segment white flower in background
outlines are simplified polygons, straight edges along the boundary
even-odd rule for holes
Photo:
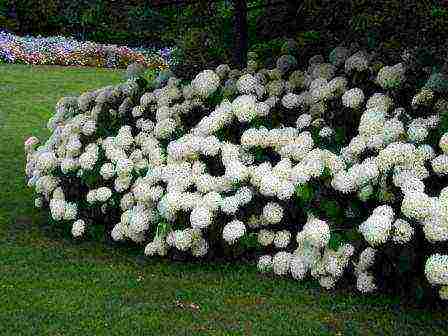
[[[259,258],[257,263],[257,267],[260,272],[268,272],[272,270],[272,257],[269,255],[264,255]]]
[[[109,162],[105,163],[101,166],[100,173],[103,178],[103,179],[107,180],[111,178],[115,175],[115,168],[113,164]]]
[[[85,221],[81,219],[79,219],[73,223],[71,232],[73,236],[73,237],[77,238],[82,236],[84,234],[86,226]]]
[[[385,66],[379,70],[376,81],[382,88],[386,90],[399,88],[405,79],[405,69],[402,63],[399,63],[393,66]]]
[[[367,59],[362,52],[357,52],[359,53],[356,53],[350,57],[345,61],[345,72],[347,73],[351,73],[352,71],[356,71],[361,72],[368,69],[368,61]]]
[[[412,238],[414,234],[414,230],[412,226],[406,221],[401,219],[397,219],[394,223],[393,225],[393,229],[392,240],[397,243],[401,244],[409,242]]]
[[[325,247],[328,243],[330,239],[330,229],[328,223],[324,221],[318,219],[310,215],[307,221],[303,228],[303,231],[306,237],[312,246],[321,248]]]
[[[273,272],[278,275],[286,275],[289,271],[290,266],[290,262],[292,258],[292,254],[291,253],[282,251],[275,254],[272,261],[273,267]]]
[[[300,103],[299,97],[297,94],[291,93],[287,93],[282,99],[281,101],[283,106],[288,109],[292,109],[298,107]]]
[[[429,133],[427,128],[419,125],[413,125],[408,128],[408,129],[407,133],[410,141],[417,143],[420,143],[424,141],[427,137]]]
[[[255,77],[250,74],[246,74],[242,76],[241,76],[236,83],[236,86],[239,92],[243,94],[247,94],[254,93],[255,91],[255,87],[256,87],[258,83]]]
[[[56,221],[60,221],[64,218],[65,210],[65,200],[55,199],[54,198],[50,200],[50,210],[52,218]]]
[[[368,247],[363,250],[359,256],[359,260],[357,264],[355,264],[355,275],[357,275],[360,273],[365,271],[371,267],[372,267],[375,261],[375,257],[376,253],[377,250],[371,247]]]
[[[297,119],[296,124],[296,128],[300,131],[310,126],[312,119],[311,115],[309,114],[303,114]]]
[[[380,206],[375,209],[370,217],[364,222],[359,226],[359,230],[370,245],[375,247],[376,246],[385,243],[389,239],[391,231],[394,218],[394,214],[392,208],[388,206]]]
[[[114,241],[121,241],[125,239],[125,229],[120,223],[115,225],[111,232],[111,236]]]
[[[134,143],[134,139],[132,135],[132,130],[131,126],[127,125],[125,125],[120,128],[118,133],[116,137],[115,138],[115,144],[124,150],[128,150],[132,145]]]
[[[101,187],[96,190],[96,200],[100,202],[106,202],[112,195],[112,190],[107,187]]]
[[[201,206],[194,208],[190,215],[190,220],[191,226],[195,229],[202,229],[206,228],[211,224],[213,219],[213,215],[212,211],[208,208],[204,206]]]
[[[440,217],[438,216],[434,216],[434,217],[428,220],[423,223],[424,224],[423,231],[427,240],[432,243],[448,241],[448,227],[447,225],[443,225],[440,221]]]
[[[357,278],[357,282],[356,285],[358,290],[363,293],[369,293],[375,291],[377,288],[375,282],[375,280],[373,276],[367,273],[360,273]]]
[[[290,261],[289,268],[289,273],[290,271],[292,277],[297,280],[301,280],[304,279],[309,269],[309,268],[306,261],[301,254],[292,254]]]
[[[246,233],[246,228],[243,222],[236,220],[233,221],[225,225],[223,231],[223,238],[227,243],[231,245],[233,244]]]
[[[365,97],[363,92],[361,89],[357,88],[353,88],[345,92],[342,96],[342,102],[345,107],[352,108],[359,108],[364,101]]]
[[[50,172],[55,168],[56,168],[58,162],[55,153],[54,153],[50,151],[44,151],[38,155],[36,163],[36,169],[42,173],[44,174]]]
[[[326,289],[330,289],[334,288],[335,285],[338,279],[332,276],[325,276],[319,278],[319,284]]]
[[[72,202],[67,202],[65,203],[64,216],[63,220],[71,221],[76,219],[78,212],[77,204]]]
[[[406,193],[403,199],[401,207],[401,212],[407,217],[419,221],[423,221],[431,217],[434,212],[433,202],[430,197],[423,192],[409,192],[411,193]]]
[[[425,274],[427,279],[431,284],[436,285],[448,285],[448,255],[434,254],[429,257],[426,262],[425,269]]]
[[[270,202],[265,205],[263,209],[262,216],[263,220],[268,224],[277,224],[282,220],[283,216],[283,209],[278,203],[272,202]]]
[[[448,155],[444,154],[436,157],[431,161],[432,167],[435,173],[440,175],[444,175],[448,173]]]
[[[89,136],[95,133],[96,129],[96,121],[90,118],[85,121],[84,122],[81,128],[81,133],[87,136]]]
[[[256,96],[252,95],[241,95],[236,98],[232,103],[232,108],[233,112],[237,118],[241,122],[249,122],[256,117],[256,102],[257,104]]]
[[[220,79],[218,75],[214,71],[210,70],[205,70],[201,72],[192,80],[191,85],[192,88],[197,94],[203,98],[206,98],[213,94],[218,88],[220,84]]]
[[[205,239],[201,238],[192,244],[191,248],[191,252],[193,256],[198,257],[202,257],[206,255],[209,249],[209,245],[207,241]]]
[[[275,236],[275,232],[269,230],[261,229],[258,233],[258,241],[260,245],[264,246],[268,246],[272,244]]]
[[[291,238],[291,233],[287,230],[276,231],[275,236],[273,242],[275,247],[281,249],[285,248],[289,245]]]
[[[325,126],[327,127],[323,127],[319,132],[319,136],[322,138],[328,138],[334,135],[335,133],[335,132],[332,128]]]
[[[184,229],[186,230],[176,230],[175,233],[175,238],[174,245],[178,250],[185,251],[189,249],[190,248],[193,241],[193,231],[188,229]]]

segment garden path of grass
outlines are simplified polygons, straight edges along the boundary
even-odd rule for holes
[[[44,127],[58,99],[65,95],[77,95],[83,91],[117,83],[121,80],[123,72],[100,69],[13,65],[0,65],[0,335],[427,335],[448,335],[448,312],[438,311],[433,312],[401,306],[398,300],[381,296],[367,297],[351,292],[325,292],[312,282],[299,283],[292,280],[259,275],[253,265],[221,265],[190,263],[176,263],[143,257],[143,248],[124,247],[120,249],[110,247],[100,242],[73,242],[70,237],[46,225],[45,216],[34,209],[32,193],[26,186],[24,176],[23,140],[31,134],[43,138],[49,135]]]

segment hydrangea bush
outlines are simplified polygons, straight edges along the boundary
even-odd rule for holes
[[[297,69],[297,62],[293,55],[281,56],[273,69],[258,68],[254,55],[249,55],[248,67],[240,71],[224,65],[202,71],[188,84],[170,75],[150,91],[142,79],[131,79],[122,84],[61,99],[47,125],[53,134],[43,145],[33,136],[25,142],[27,182],[36,192],[35,206],[49,209],[51,221],[62,222],[71,228],[74,237],[81,238],[99,225],[113,240],[141,243],[147,256],[180,256],[184,258],[239,258],[256,255],[259,270],[300,280],[311,276],[327,289],[352,282],[362,294],[380,290],[424,290],[436,285],[442,299],[448,299],[448,139],[446,115],[448,111],[447,78],[445,73],[432,73],[424,85],[416,86],[418,69],[406,58],[393,65],[378,66],[377,56],[364,51],[351,52],[338,46],[330,53],[328,62],[320,55],[311,58],[306,69]]]
[[[74,39],[61,36],[47,37],[22,37],[6,32],[0,30],[0,63],[15,63],[39,65],[90,66],[113,68],[125,68],[130,64],[137,62],[151,68],[158,68],[165,69],[171,62],[170,57],[172,50],[165,48],[158,51],[153,51],[140,48],[130,48],[126,46],[108,45],[91,42],[82,42]]]

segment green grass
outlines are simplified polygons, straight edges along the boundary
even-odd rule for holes
[[[23,140],[29,135],[48,136],[45,125],[58,99],[65,95],[77,95],[82,91],[120,82],[123,72],[107,70],[15,65],[2,65],[0,69],[0,325],[0,335],[439,335],[448,334],[447,312],[443,311],[429,311],[400,305],[399,299],[379,295],[367,297],[348,291],[327,292],[311,282],[299,283],[292,280],[260,275],[253,265],[221,265],[194,263],[175,263],[164,260],[144,258],[142,248],[125,247],[114,248],[95,241],[75,242],[58,228],[48,227],[44,215],[34,209],[32,192],[26,187],[23,175],[24,159],[22,151]]]

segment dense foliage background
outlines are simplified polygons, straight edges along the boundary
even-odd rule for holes
[[[374,48],[379,52],[386,50],[394,58],[393,51],[406,46],[421,48],[421,60],[428,64],[441,63],[447,46],[448,26],[448,2],[444,0],[411,0],[404,2],[397,0],[388,1],[358,0],[347,1],[313,0],[218,0],[214,1],[196,0],[160,0],[156,1],[132,0],[0,0],[0,27],[8,29],[18,34],[71,35],[80,39],[108,43],[126,44],[132,46],[178,46],[184,59],[182,72],[188,77],[204,66],[212,67],[221,62],[236,63],[236,55],[239,50],[235,38],[240,28],[236,23],[236,4],[247,6],[248,47],[274,59],[280,55],[283,38],[294,38],[299,45],[305,59],[317,53],[328,54],[329,48],[341,43],[357,42],[363,47]]]

